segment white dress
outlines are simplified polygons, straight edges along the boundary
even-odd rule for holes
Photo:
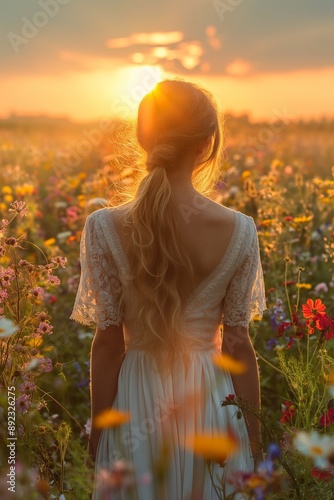
[[[235,392],[230,374],[222,371],[212,364],[212,354],[220,351],[221,343],[220,325],[224,323],[231,326],[247,326],[254,316],[261,315],[265,307],[265,294],[256,228],[252,218],[235,211],[235,227],[226,252],[211,274],[194,290],[185,312],[189,362],[176,361],[167,374],[161,372],[149,353],[137,348],[132,348],[133,340],[141,337],[136,320],[136,298],[127,294],[128,261],[113,222],[113,208],[104,208],[93,213],[87,218],[81,241],[81,277],[74,308],[71,318],[83,324],[103,327],[123,324],[126,352],[118,380],[118,390],[112,408],[130,412],[131,420],[119,427],[103,429],[98,446],[96,461],[96,473],[103,468],[110,469],[114,460],[123,458],[132,463],[135,475],[135,489],[110,494],[109,499],[168,500],[209,500],[218,498],[206,461],[187,450],[184,444],[188,436],[205,432],[217,432],[232,428],[240,443],[239,452],[229,459],[224,469],[218,464],[211,466],[211,473],[217,485],[216,477],[228,476],[235,470],[251,471],[253,467],[253,460],[250,455],[249,439],[244,419],[234,406],[220,407],[226,396]],[[162,443],[168,446],[170,456],[166,458],[167,472],[163,481],[159,483],[155,472],[147,479],[161,455]],[[233,487],[225,480],[225,494],[233,493]],[[106,499],[94,488],[93,500]],[[120,304],[119,297],[123,286],[125,293],[124,300]],[[202,398],[191,397],[200,393]],[[239,345],[236,338],[235,349]]]

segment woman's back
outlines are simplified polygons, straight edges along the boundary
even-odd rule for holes
[[[235,225],[235,218],[234,211],[216,203],[197,192],[195,195],[178,197],[174,200],[175,212],[175,219],[180,230],[183,245],[186,250],[193,265],[195,276],[194,280],[195,287],[201,283],[215,269],[222,259],[229,244],[232,236]],[[131,232],[128,228],[124,226],[124,215],[127,209],[131,208],[131,203],[129,203],[114,210],[113,221],[123,247],[126,252],[129,245],[129,241],[131,237]],[[188,290],[189,295],[192,291],[193,285]]]

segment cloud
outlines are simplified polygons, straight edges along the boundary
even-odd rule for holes
[[[327,0],[279,0],[229,2],[234,7],[227,10],[222,20],[211,3],[206,0],[190,0],[150,1],[124,0],[117,2],[106,0],[82,0],[78,3],[71,0],[59,5],[59,13],[49,17],[46,25],[38,29],[34,37],[19,46],[19,53],[15,54],[8,39],[8,32],[21,36],[25,18],[32,22],[42,18],[35,15],[42,10],[41,4],[52,0],[37,0],[33,2],[18,0],[7,3],[0,16],[0,26],[4,42],[0,47],[3,75],[53,74],[57,76],[99,64],[108,65],[108,59],[119,61],[120,65],[130,62],[136,64],[161,64],[166,70],[188,75],[195,75],[203,72],[213,75],[248,75],[289,71],[333,66],[332,49],[334,42],[332,23],[334,12],[334,2]],[[67,54],[77,54],[77,59],[65,56]]]
[[[126,59],[136,64],[142,64],[151,65],[158,64],[162,66],[165,70],[170,71],[177,69],[182,69],[187,71],[200,70],[208,71],[211,67],[207,58],[207,49],[212,50],[219,50],[221,47],[221,42],[216,33],[216,28],[213,26],[207,26],[205,31],[206,37],[207,47],[205,47],[205,41],[197,40],[185,40],[185,34],[179,31],[173,32],[165,32],[133,33],[128,37],[109,39],[106,42],[106,46],[111,49],[112,56],[121,59]]]
[[[230,63],[226,66],[225,70],[228,75],[235,76],[244,76],[250,73],[252,68],[252,64],[242,59],[237,58]]]
[[[107,40],[106,45],[110,48],[122,48],[129,47],[133,45],[166,45],[178,43],[184,39],[184,34],[179,31],[174,31],[172,32],[162,32],[140,33],[134,33],[128,37],[116,38]]]

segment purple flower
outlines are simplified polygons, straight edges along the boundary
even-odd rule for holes
[[[52,334],[53,328],[54,327],[50,324],[46,322],[41,322],[38,327],[36,331],[36,333],[41,334],[41,335],[45,334],[49,335]]]
[[[278,343],[278,341],[274,338],[270,338],[270,339],[266,341],[266,349],[269,350],[273,350],[276,346]]]
[[[34,383],[30,381],[24,381],[21,385],[20,383],[19,389],[21,393],[28,393],[31,391],[33,391],[36,386],[35,383]]]
[[[38,369],[42,372],[46,373],[51,371],[53,367],[52,360],[49,358],[39,358],[39,360]]]
[[[23,395],[16,399],[16,407],[18,412],[21,413],[27,413],[30,408],[31,404],[31,400],[29,396],[27,394],[23,394]]]
[[[260,462],[257,467],[257,472],[262,475],[265,476],[271,476],[273,473],[274,469],[274,465],[273,461],[269,458],[268,458],[265,460]]]
[[[281,451],[279,445],[275,443],[270,443],[272,444],[269,444],[267,452],[268,454],[268,456],[271,460],[279,458]]]

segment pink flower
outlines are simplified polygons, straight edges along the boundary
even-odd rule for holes
[[[44,289],[40,287],[37,287],[29,291],[30,295],[31,295],[37,299],[43,299],[44,297]]]
[[[8,209],[10,210],[8,211],[14,211],[18,213],[22,218],[27,215],[28,209],[26,202],[22,201],[14,201],[14,202],[9,205],[13,208]]]
[[[6,269],[1,266],[0,267],[0,285],[4,288],[9,288],[12,282],[15,278],[15,273],[13,269],[9,267],[9,268]]]
[[[322,291],[326,293],[328,292],[328,287],[326,283],[322,282],[320,283],[319,284],[315,286],[314,290],[317,294],[318,293]]]
[[[5,290],[1,290],[0,288],[0,303],[4,302],[8,297],[8,292]]]
[[[65,257],[60,256],[56,256],[51,258],[51,262],[52,264],[56,264],[63,268],[65,268],[67,262],[67,258]]]
[[[60,280],[57,276],[50,274],[48,276],[48,282],[52,285],[56,286],[60,285]]]
[[[38,327],[36,331],[36,333],[43,335],[45,334],[49,335],[52,334],[53,330],[53,326],[50,324],[46,322],[41,322]]]

